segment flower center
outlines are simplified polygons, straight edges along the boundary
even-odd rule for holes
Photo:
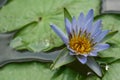
[[[74,36],[70,39],[69,44],[70,48],[72,48],[76,53],[76,54],[80,55],[78,54],[88,54],[92,49],[92,44],[90,40],[84,35],[82,36]]]

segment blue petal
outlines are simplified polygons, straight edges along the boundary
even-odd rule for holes
[[[97,56],[98,53],[95,51],[93,51],[89,53],[89,56]]]
[[[100,31],[101,25],[102,20],[99,20],[95,22],[92,28],[91,32],[91,36],[95,35],[98,31],[99,29]]]
[[[100,35],[93,41],[98,42],[99,42],[106,36],[109,31],[110,30],[105,30],[103,31],[102,31]]]
[[[92,18],[94,17],[94,13],[93,9],[90,9],[85,19],[87,19],[84,21],[87,21]]]
[[[87,31],[89,34],[92,28],[93,18],[92,18],[90,19],[89,20],[85,25],[85,31],[87,28]]]
[[[70,22],[66,17],[65,22],[66,30],[68,34],[68,35],[72,32],[71,23]]]
[[[82,55],[81,56],[87,57],[89,55],[87,53],[81,54],[83,53],[77,53]]]
[[[75,53],[71,52],[68,53],[71,55],[77,55]]]
[[[83,31],[81,32],[83,32],[88,28],[90,28],[86,31],[89,31],[92,27],[93,18],[94,16],[93,9],[91,9],[88,13],[85,19],[85,21],[83,27]]]
[[[100,43],[102,44],[96,44],[94,47],[95,51],[99,52],[100,51],[107,49],[110,47],[109,44],[104,44]]]
[[[79,61],[83,64],[85,64],[87,61],[87,57],[83,56],[76,56]]]
[[[64,33],[56,26],[54,25],[50,25],[51,27],[58,36],[62,39],[65,44],[68,44],[68,39]]]
[[[72,28],[74,31],[76,35],[77,32],[77,22],[75,17],[73,17],[72,22]]]
[[[82,13],[81,12],[78,18],[77,27],[78,25],[78,31],[83,28],[84,20],[84,14]]]
[[[102,30],[100,29],[98,29],[96,33],[92,36],[92,39],[95,39],[101,34]]]

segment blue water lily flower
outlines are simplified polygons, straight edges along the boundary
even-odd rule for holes
[[[65,26],[67,34],[66,36],[57,26],[52,24],[50,25],[51,27],[54,31],[63,41],[66,45],[70,52],[68,53],[72,56],[76,56],[79,61],[84,64],[87,62],[87,57],[90,56],[97,56],[97,54],[98,52],[106,49],[109,48],[109,45],[104,43],[102,43],[103,38],[106,36],[109,31],[107,30],[102,30],[101,24],[101,20],[96,21],[93,25],[94,13],[92,8],[91,11],[90,9],[88,13],[85,17],[83,13],[80,13],[80,14],[77,21],[75,17],[72,18],[72,22],[70,22],[66,17],[65,22]]]

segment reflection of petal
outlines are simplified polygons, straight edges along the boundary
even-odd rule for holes
[[[100,51],[104,50],[109,48],[109,44],[104,44],[100,43],[102,44],[96,44],[94,47],[94,48],[97,52]]]
[[[65,44],[69,43],[68,42],[68,39],[64,33],[56,26],[54,25],[50,25],[51,27],[54,31],[54,33],[55,31],[57,35],[62,39]]]
[[[79,61],[83,64],[85,64],[87,61],[87,57],[83,56],[76,56]]]

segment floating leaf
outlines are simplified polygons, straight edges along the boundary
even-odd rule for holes
[[[51,71],[49,68],[50,64],[48,63],[44,64],[46,63],[30,62],[32,63],[18,63],[10,64],[4,67],[5,68],[0,68],[0,80],[75,80],[73,79],[80,80],[84,80],[81,78],[83,78],[80,74],[66,67],[65,67],[61,69],[61,68],[58,70]],[[60,75],[60,71],[62,70],[62,72]],[[57,75],[56,77],[54,76]]]
[[[120,60],[117,61],[110,65],[107,66],[109,66],[108,70],[107,70],[105,75],[104,76],[102,80],[119,80],[120,78],[120,73],[119,75],[120,71],[120,68],[119,70],[120,64]]]
[[[96,59],[99,64],[110,64],[115,61],[119,59],[118,58],[110,57],[100,57],[102,58],[98,58]]]
[[[96,76],[89,76],[84,80],[102,80]]]
[[[80,12],[84,12],[84,13],[88,12],[88,10],[92,8],[93,9],[95,10],[95,15],[99,14],[99,12],[98,10],[100,1],[98,0],[92,0],[88,2],[87,0],[49,0],[27,0],[23,1],[19,0],[9,0],[11,1],[0,10],[0,32],[6,32],[15,30],[24,27],[24,29],[21,29],[18,34],[14,37],[14,39],[11,44],[12,47],[18,49],[27,49],[33,51],[38,52],[42,50],[48,50],[55,47],[58,47],[63,44],[63,43],[50,28],[50,23],[53,23],[59,26],[60,26],[60,28],[64,30],[64,8],[68,9],[69,12],[73,15],[78,16]],[[35,23],[32,22],[36,22],[37,23]],[[96,4],[93,4],[94,3]]]

